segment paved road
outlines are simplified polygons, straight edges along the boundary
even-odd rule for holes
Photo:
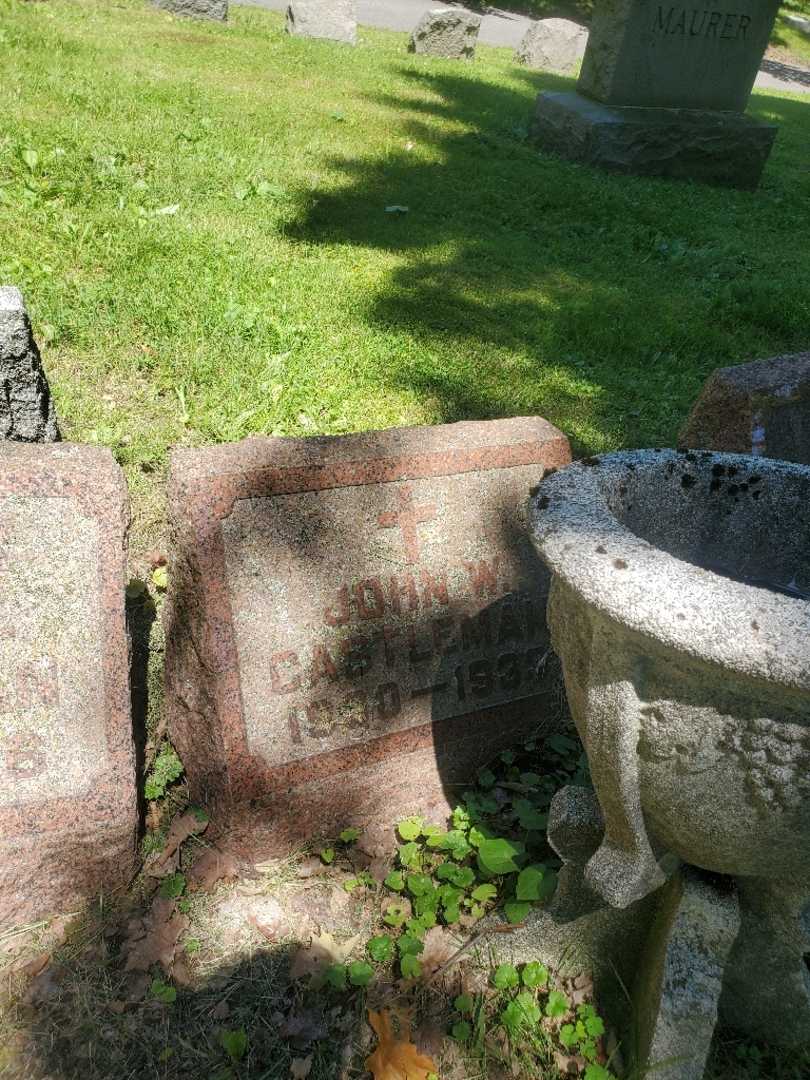
[[[441,6],[450,7],[459,5],[426,0],[358,0],[358,19],[361,24],[391,30],[410,31],[425,11]],[[503,11],[496,11],[483,17],[480,38],[483,43],[498,46],[516,47],[530,22],[525,16]],[[810,72],[769,61],[763,61],[763,68],[758,75],[755,85],[758,89],[787,91],[810,94]],[[248,3],[278,11],[285,11],[288,0],[236,0],[236,2]]]
[[[431,3],[424,0],[358,0],[358,20],[360,24],[390,30],[411,31],[425,12],[438,7],[461,6],[435,0]],[[489,45],[516,47],[530,22],[525,16],[500,11],[484,16],[479,39]],[[286,10],[287,0],[236,0],[279,11]]]

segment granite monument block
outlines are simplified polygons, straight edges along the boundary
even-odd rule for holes
[[[124,616],[125,546],[128,512],[123,476],[108,450],[60,443],[42,447],[0,442],[0,928],[76,907],[126,884],[135,866],[137,807],[129,691],[128,648]]]
[[[612,170],[749,188],[757,184],[776,133],[776,127],[743,115],[779,8],[778,0],[735,0],[731,8],[717,9],[660,3],[655,0],[597,1],[576,94],[539,94],[532,131],[538,142],[572,159]],[[573,138],[565,138],[566,129],[572,128]]]
[[[766,456],[810,465],[810,352],[776,357],[717,369],[707,380],[679,436],[679,445],[684,448],[713,450]]]
[[[548,646],[544,615],[547,579],[528,542],[524,516],[528,493],[546,471],[571,460],[566,437],[541,418],[526,418],[309,439],[253,438],[239,444],[173,453],[169,494],[176,553],[167,616],[167,706],[171,732],[196,797],[214,806],[215,820],[228,823],[234,841],[255,852],[272,852],[339,826],[389,822],[408,809],[446,815],[455,784],[467,780],[476,766],[544,718],[539,694]]]

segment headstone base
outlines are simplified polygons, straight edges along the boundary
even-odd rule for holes
[[[533,138],[544,147],[571,160],[617,172],[701,182],[721,186],[752,189],[758,184],[777,131],[776,126],[736,113],[695,110],[606,106],[573,92],[543,92],[538,97],[531,132]]]

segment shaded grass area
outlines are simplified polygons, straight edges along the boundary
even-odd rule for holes
[[[715,365],[807,347],[810,303],[807,291],[810,171],[805,154],[810,112],[803,100],[756,94],[751,110],[782,128],[761,189],[753,194],[607,176],[540,154],[525,138],[535,93],[568,81],[515,68],[506,51],[482,48],[474,65],[407,56],[404,36],[363,30],[357,49],[286,37],[275,14],[236,7],[229,26],[175,20],[138,1],[36,4],[0,0],[3,131],[0,137],[0,277],[25,289],[69,438],[110,445],[127,470],[136,511],[136,545],[161,531],[160,479],[168,444],[236,439],[254,432],[292,435],[538,412],[562,427],[583,451],[671,442],[703,378]]]

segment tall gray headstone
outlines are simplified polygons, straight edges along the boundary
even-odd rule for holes
[[[757,185],[775,136],[776,127],[743,115],[767,44],[780,0],[732,0],[729,7],[719,10],[646,0],[603,0],[597,3],[576,93],[540,93],[532,133],[541,144],[569,158],[617,171],[702,181],[750,189]]]
[[[56,415],[47,380],[20,290],[12,286],[0,286],[0,440],[34,443],[58,441],[60,437]]]

